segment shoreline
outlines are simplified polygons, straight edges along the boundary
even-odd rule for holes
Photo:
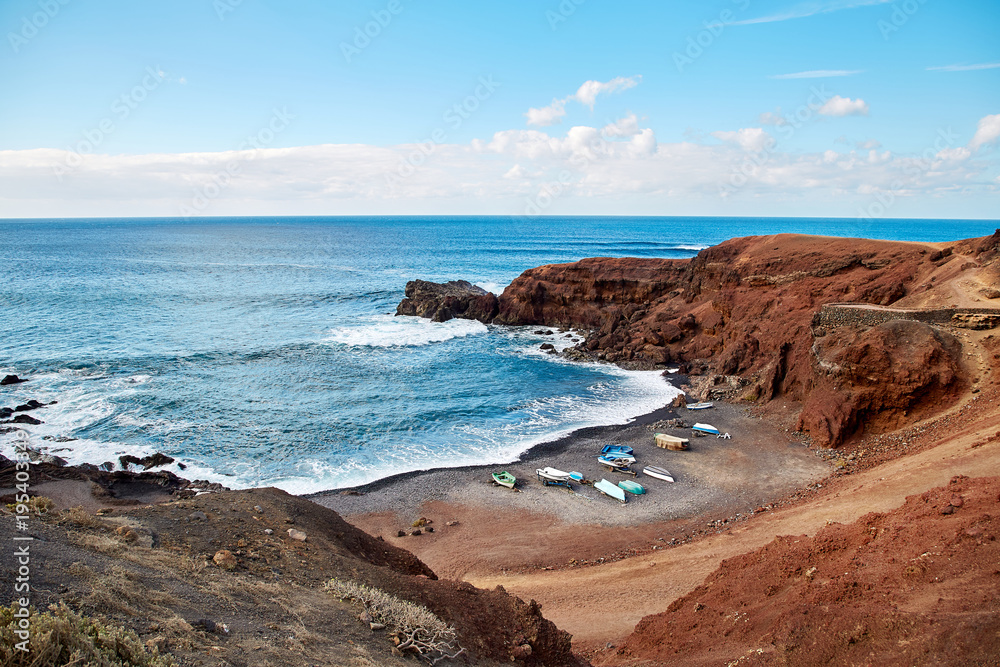
[[[623,428],[634,426],[645,426],[661,420],[676,418],[678,409],[669,405],[665,405],[652,411],[632,418],[624,424],[610,424],[590,426],[575,429],[565,435],[533,445],[522,452],[515,460],[506,463],[465,465],[461,466],[431,468],[398,473],[359,485],[325,490],[296,495],[314,501],[318,498],[341,495],[345,492],[357,492],[363,494],[384,490],[396,484],[440,472],[449,471],[484,472],[489,473],[509,466],[535,463],[546,457],[556,456],[565,452],[580,438],[596,438],[606,433],[612,434]],[[681,385],[687,384],[689,377],[678,373],[663,376],[666,382],[682,392]]]

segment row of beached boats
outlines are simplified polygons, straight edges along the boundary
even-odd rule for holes
[[[637,473],[630,467],[636,461],[633,448],[623,445],[606,445],[598,456],[598,462],[612,471],[635,476]],[[628,502],[626,493],[637,495],[645,493],[644,485],[632,480],[624,480],[616,483],[603,479],[593,483],[594,488],[603,494],[622,503]],[[544,486],[563,486],[572,490],[572,483],[582,483],[586,481],[584,475],[578,472],[566,472],[552,467],[536,468],[536,476]],[[508,471],[492,472],[493,483],[513,489],[517,481],[516,477]],[[655,466],[645,466],[642,471],[646,475],[668,482],[674,482],[674,478],[668,470]]]

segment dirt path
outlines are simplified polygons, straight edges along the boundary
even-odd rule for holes
[[[903,504],[905,497],[944,484],[955,475],[981,476],[995,475],[1000,468],[1000,442],[982,442],[997,431],[997,418],[979,423],[978,428],[925,451],[890,462],[873,469],[835,480],[822,496],[806,504],[754,517],[748,524],[693,543],[597,567],[513,575],[472,576],[470,582],[486,588],[501,585],[512,593],[541,602],[546,616],[574,635],[574,648],[584,650],[628,636],[642,616],[662,611],[675,599],[693,589],[725,559],[765,545],[778,535],[813,534],[829,522],[848,523],[872,511],[887,511]]]

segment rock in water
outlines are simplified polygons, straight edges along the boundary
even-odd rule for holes
[[[6,375],[0,382],[0,386],[4,386],[25,382],[28,380],[19,378],[17,375]]]
[[[405,296],[397,308],[396,315],[406,315],[424,317],[436,322],[442,322],[455,318],[476,320],[489,323],[499,313],[499,302],[497,296],[464,280],[436,283],[420,280],[407,282]]]

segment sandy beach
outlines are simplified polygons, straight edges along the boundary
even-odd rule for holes
[[[566,566],[571,560],[602,562],[685,539],[710,521],[743,518],[758,508],[828,476],[831,466],[788,432],[750,414],[747,408],[718,402],[714,408],[702,411],[665,407],[622,425],[587,428],[529,450],[516,462],[502,466],[483,466],[433,470],[400,475],[354,489],[315,494],[311,499],[338,512],[363,530],[414,552],[442,577],[459,578],[502,572]],[[546,466],[583,473],[589,481],[635,479],[647,489],[645,495],[629,495],[625,506],[606,497],[588,484],[574,484],[572,490],[540,484],[534,470]],[[635,448],[637,477],[610,472],[597,462],[597,454],[605,444],[625,444]],[[664,428],[655,424],[680,417],[687,426],[704,421],[731,435],[731,439],[692,436],[690,428]],[[688,451],[670,451],[654,446],[654,431],[691,438]],[[505,468],[519,479],[516,491],[491,484],[490,472]],[[667,468],[676,479],[673,484],[640,473],[646,464]],[[397,537],[398,531],[413,532],[413,522],[422,517],[432,520],[433,532]]]

